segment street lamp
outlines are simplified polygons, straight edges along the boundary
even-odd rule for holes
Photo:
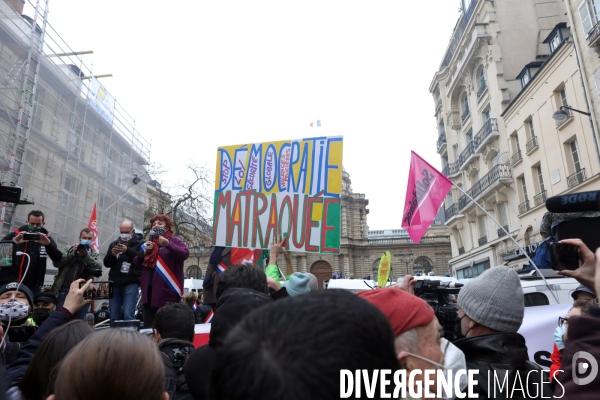
[[[411,262],[412,262],[414,257],[414,254],[411,250],[408,254],[407,260],[403,262],[406,264],[407,272],[406,274],[410,276],[408,267]],[[399,260],[402,264],[404,256],[402,252],[401,252],[396,255],[399,257]]]
[[[195,255],[197,259],[197,265],[200,270],[200,274],[201,272],[200,263],[200,259],[201,257],[205,251],[205,245],[202,243],[201,243],[193,246],[193,248]]]
[[[570,118],[570,114],[565,110],[569,110],[577,112],[583,114],[587,116],[591,116],[591,114],[587,112],[582,111],[566,106],[562,106],[553,114],[552,118],[558,122],[562,122],[568,120],[566,119]]]

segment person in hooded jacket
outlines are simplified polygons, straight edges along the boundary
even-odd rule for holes
[[[110,269],[109,274],[109,280],[113,282],[114,287],[113,289],[114,293],[113,298],[109,300],[110,316],[110,324],[112,325],[115,320],[135,320],[136,304],[139,292],[140,278],[140,271],[133,267],[132,263],[137,256],[143,243],[143,238],[141,234],[137,234],[132,221],[124,221],[120,226],[120,234],[119,239],[111,243],[104,259],[104,266]]]
[[[210,378],[210,372],[216,356],[217,351],[223,343],[226,336],[241,320],[253,310],[273,303],[272,299],[266,294],[255,290],[243,288],[232,288],[226,290],[219,298],[213,318],[209,338],[209,343],[197,349],[191,354],[184,367],[184,372],[187,384],[195,399],[208,398],[208,386]]]
[[[13,282],[20,282],[31,290],[34,296],[40,292],[44,282],[48,256],[55,263],[60,262],[62,258],[62,253],[57,247],[56,243],[50,236],[49,232],[43,227],[45,223],[43,211],[35,210],[29,212],[27,221],[27,225],[22,226],[4,237],[2,241],[12,240],[18,244],[17,251],[29,254],[29,267],[27,270],[27,257],[18,255],[14,267],[6,267],[0,269],[0,286]],[[30,240],[28,241],[24,240],[24,235],[28,233],[39,234],[39,240],[34,241]]]

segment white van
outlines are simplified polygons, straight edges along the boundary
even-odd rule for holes
[[[203,279],[185,279],[184,282],[184,295],[193,289],[197,292],[203,290]]]
[[[558,275],[554,270],[540,270],[550,287],[545,284],[544,281],[535,270],[531,271],[520,271],[519,274],[524,294],[525,306],[528,307],[546,305],[569,304],[573,304],[573,299],[571,295],[580,284],[573,278],[569,278]]]
[[[327,289],[340,289],[350,291],[354,293],[366,290],[371,290],[377,286],[377,282],[371,280],[353,279],[330,279],[328,282]],[[388,282],[387,286],[393,284]]]

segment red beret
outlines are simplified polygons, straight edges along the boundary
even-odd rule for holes
[[[423,300],[416,296],[396,288],[386,288],[382,289],[368,290],[358,293],[358,296],[368,301],[377,307],[388,319],[392,327],[395,337],[414,328],[427,325],[433,320],[434,316],[433,308]]]

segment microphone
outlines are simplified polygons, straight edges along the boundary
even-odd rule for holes
[[[149,235],[149,240],[151,240],[156,234],[157,233],[153,230],[150,230]]]
[[[551,197],[546,200],[546,207],[550,212],[557,213],[579,212],[594,211],[600,211],[600,191],[590,191],[588,192],[583,192]]]

